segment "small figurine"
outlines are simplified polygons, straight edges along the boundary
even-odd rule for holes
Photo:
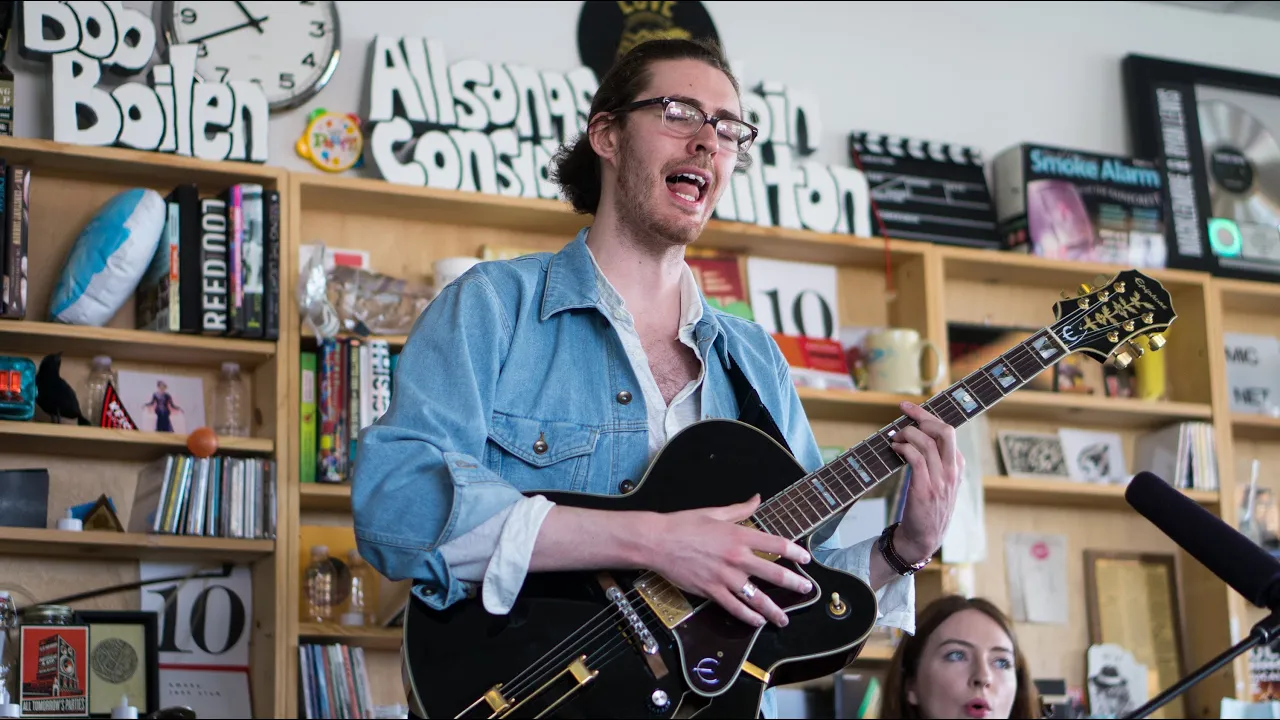
[[[363,146],[363,137],[358,116],[350,113],[333,113],[321,108],[313,111],[308,117],[306,128],[296,144],[295,149],[300,156],[309,160],[322,170],[337,173],[362,164]]]
[[[83,414],[75,390],[60,375],[61,351],[44,357],[41,361],[36,376],[37,395],[36,404],[56,423],[60,423],[62,418],[76,419],[79,425],[93,425]]]

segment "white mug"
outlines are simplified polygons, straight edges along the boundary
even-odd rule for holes
[[[434,279],[434,288],[437,293],[472,267],[480,262],[480,258],[463,256],[440,258],[433,263]]]
[[[930,340],[922,338],[916,330],[902,328],[892,328],[871,333],[866,337],[865,344],[867,352],[867,390],[917,395],[924,393],[925,386],[930,388],[940,380],[945,370],[942,357],[937,348]],[[933,376],[926,381],[922,377],[920,369],[925,349],[931,349],[936,360]]]

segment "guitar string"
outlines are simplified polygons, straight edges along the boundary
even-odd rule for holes
[[[772,510],[774,517],[779,520],[778,526],[789,534],[793,532],[782,517],[782,511],[786,510],[792,525],[801,526],[802,530],[796,537],[804,536],[809,530],[804,529],[802,525],[796,521],[790,510],[794,508],[798,510],[801,518],[806,519],[803,506],[799,502],[804,499],[816,512],[817,508],[812,501],[816,499],[826,507],[828,503],[810,481],[819,471],[831,465],[825,465],[817,471],[808,474],[789,487],[761,505],[757,512],[761,510]],[[1029,360],[1035,363],[1035,371],[1019,384],[1015,390],[1020,388],[1040,373],[1057,363],[1061,361],[1061,357],[1048,365],[1040,365],[1040,361],[1036,359],[1036,352],[1027,345],[1040,337],[1040,332],[1025,341],[1020,343],[1010,351],[1010,356],[1007,361],[1011,366]],[[992,403],[983,407],[981,411],[971,416],[964,413],[949,396],[948,392],[957,385],[966,385],[963,379],[944,390],[929,400],[944,398],[949,399],[949,404],[945,406],[945,411],[940,409],[935,412],[942,413],[958,413],[957,419],[967,420],[980,414],[996,404]],[[854,494],[849,502],[855,501],[863,494],[884,480],[883,476],[877,479],[865,488],[861,488],[862,484],[851,471],[843,467],[840,469],[849,473],[848,478],[841,478],[837,472],[836,478],[844,485],[846,479],[854,479],[858,484],[860,491]],[[858,447],[878,440],[888,447],[892,446],[883,438],[883,430],[899,423],[904,418],[899,418],[875,433],[871,437],[856,445],[851,449],[855,454]],[[1116,328],[1112,327],[1088,332],[1081,336],[1079,342],[1101,336]],[[1070,314],[1065,318],[1055,323],[1056,325],[1064,321],[1071,322],[1078,316],[1087,313],[1089,309],[1080,309]],[[887,465],[874,448],[868,451],[882,464]],[[1052,326],[1045,329],[1045,333],[1052,333]],[[1009,394],[1001,392],[1000,401]],[[980,370],[972,373],[968,377],[979,374]],[[798,497],[792,499],[791,495],[798,492]],[[773,505],[777,505],[781,509],[773,510]],[[1062,353],[1062,358],[1071,353]],[[846,484],[845,491],[851,492]],[[989,366],[996,361],[992,361],[985,366]],[[1019,352],[1022,357],[1015,357]],[[910,420],[909,425],[915,422]],[[986,380],[985,376],[979,376]],[[865,461],[864,458],[856,458]],[[891,470],[889,474],[897,470]],[[1021,370],[1020,364],[1017,369]],[[1025,374],[1020,371],[1019,375]]]
[[[592,627],[588,627],[593,622],[597,622],[604,616],[611,615],[618,612],[618,607],[614,605],[602,611],[572,634],[559,643],[556,647],[549,651],[513,679],[511,684],[517,686],[516,690],[511,691],[513,696],[528,686],[530,682],[520,680],[521,676],[525,675],[531,672],[538,674],[537,680],[546,675],[547,670],[554,671],[561,661],[544,662],[545,658],[549,655],[556,652],[556,648],[559,648],[567,643],[571,643],[576,635],[586,632],[591,634],[591,638],[583,642],[579,647],[583,645],[588,645],[597,638],[598,638],[601,632],[608,632],[614,621],[609,618],[605,618],[603,623],[599,623]],[[1025,356],[1015,359],[1013,354],[1011,354],[1009,363],[1020,362],[1027,359],[1035,360],[1035,353],[1027,344],[1033,342],[1040,335],[1038,334],[1019,344],[1011,352],[1015,354],[1020,353]],[[1079,342],[1083,342],[1094,337],[1099,337],[1115,328],[1110,329],[1101,329],[1091,332],[1087,332],[1081,337]],[[1086,313],[1089,309],[1082,309],[1074,311],[1065,318],[1061,319],[1054,324],[1060,324],[1065,321],[1068,322],[1074,321],[1075,318]],[[648,615],[653,622],[657,620],[647,603],[641,603],[640,609],[636,611],[638,615]],[[1061,357],[1056,361],[1046,366],[1040,366],[1038,371],[1022,381],[1018,387],[1020,388],[1041,372],[1054,364],[1061,361]],[[635,610],[635,605],[632,604],[632,595],[638,595],[639,591],[634,589],[624,594],[625,601]],[[788,491],[784,491],[768,502],[771,504],[779,498],[785,497],[789,490],[794,489],[794,484]],[[963,411],[953,405],[952,409],[961,413],[961,416],[967,419],[969,416],[964,415]],[[650,571],[643,574],[641,577],[651,576],[662,577]],[[781,520],[781,514],[774,510],[774,518]],[[945,390],[934,397],[947,397]],[[538,673],[538,665],[549,669]],[[562,654],[562,658],[566,658],[573,655],[574,653]],[[802,483],[809,478],[812,474],[799,481],[797,484]],[[790,501],[796,507],[800,507],[798,501]],[[1052,326],[1046,328],[1046,332],[1052,333]],[[625,638],[619,641],[624,645],[628,642]],[[883,439],[878,431],[873,438],[878,437]],[[813,495],[821,500],[821,498],[814,490]],[[671,588],[670,583],[663,578],[663,581]],[[809,492],[809,488],[804,486],[803,491]],[[899,422],[894,420],[888,427]],[[860,493],[852,499],[855,500],[863,493]],[[984,411],[995,404],[983,408]],[[861,492],[865,492],[871,488],[866,488]],[[618,616],[625,622],[625,617]],[[790,532],[783,524],[783,528]],[[1000,399],[1007,395],[1006,392]],[[1063,357],[1069,353],[1063,353]],[[1040,361],[1036,361],[1037,365]],[[863,444],[859,442],[859,446]]]

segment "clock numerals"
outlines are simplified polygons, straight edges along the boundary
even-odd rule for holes
[[[215,72],[219,73],[218,82],[220,83],[225,82],[227,76],[229,72],[229,68],[221,66],[215,66]]]
[[[321,21],[311,21],[312,30],[308,33],[312,37],[323,37],[325,34],[325,23]]]
[[[200,58],[204,58],[208,56],[208,47],[204,42],[200,42],[198,46],[197,57]]]
[[[316,62],[314,57],[314,53],[308,53],[301,62],[302,65],[314,68],[316,67]]]
[[[280,73],[279,84],[282,89],[288,90],[295,87],[295,81],[292,73]]]
[[[195,10],[191,8],[183,8],[180,13],[181,17],[181,22],[188,25],[193,24],[197,21],[197,14]]]

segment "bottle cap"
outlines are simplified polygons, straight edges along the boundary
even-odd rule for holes
[[[339,622],[344,626],[353,626],[358,627],[364,625],[364,617],[362,612],[348,612],[341,615]]]
[[[102,366],[110,366],[112,362],[110,356],[104,355],[98,355],[93,358],[93,364],[95,367]]]
[[[127,696],[122,696],[119,705],[113,708],[111,712],[111,718],[134,719],[138,718],[138,711],[136,707],[129,705]]]
[[[222,363],[222,369],[223,373],[239,372],[240,368],[238,363],[236,362],[227,361]]]
[[[57,527],[59,530],[74,531],[83,531],[83,524],[81,520],[74,517],[72,509],[68,508],[65,517],[61,518],[57,521]]]
[[[312,554],[328,554],[328,549],[326,545],[316,545],[311,548]]]

